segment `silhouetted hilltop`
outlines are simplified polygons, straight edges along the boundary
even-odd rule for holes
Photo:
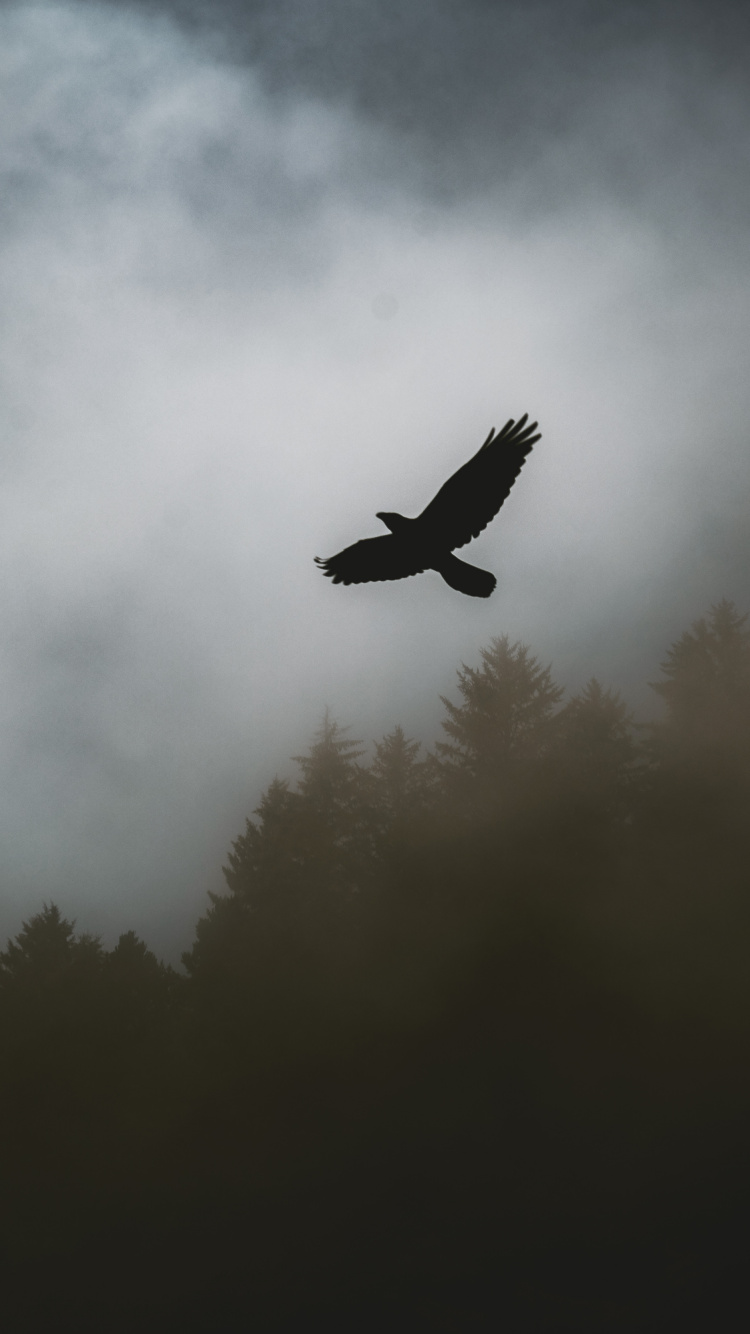
[[[735,607],[723,601],[671,646],[655,689],[665,704],[660,723],[638,728],[619,696],[594,679],[569,701],[527,647],[499,637],[458,674],[457,695],[445,700],[444,738],[426,755],[399,725],[378,743],[370,763],[347,729],[326,715],[300,765],[297,786],[274,779],[228,855],[225,895],[212,895],[178,976],[129,931],[110,952],[46,904],[0,953],[0,1053],[2,1057],[3,1225],[8,1329],[55,1328],[73,1319],[81,1329],[307,1330],[320,1322],[340,1330],[655,1330],[720,1323],[741,1294],[747,1169],[750,882],[750,634]]]

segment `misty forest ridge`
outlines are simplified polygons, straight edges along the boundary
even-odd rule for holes
[[[439,1334],[708,1329],[729,1282],[745,1284],[750,1002],[747,962],[750,765],[750,638],[744,617],[726,600],[672,645],[655,688],[665,707],[663,721],[636,729],[624,701],[595,680],[563,704],[563,691],[525,645],[495,637],[475,665],[459,668],[456,699],[445,698],[444,738],[425,756],[399,725],[376,744],[371,758],[329,714],[301,756],[297,786],[274,778],[228,854],[225,894],[211,893],[181,973],[163,965],[131,930],[110,951],[49,904],[30,917],[0,955],[0,1129],[5,1145],[0,1250],[19,1282],[2,1294],[8,1330],[236,1331]]]
[[[390,530],[390,536],[361,540],[328,559],[315,558],[316,562],[333,582],[347,584],[396,580],[432,569],[437,571],[451,587],[470,596],[488,598],[497,584],[494,576],[453,556],[452,551],[465,545],[478,535],[496,515],[507,497],[532,447],[541,437],[536,422],[526,426],[528,413],[516,422],[511,418],[498,435],[493,428],[477,453],[447,481],[417,518],[411,520],[395,512],[380,512],[376,515]]]

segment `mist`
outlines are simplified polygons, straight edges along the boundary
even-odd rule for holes
[[[440,698],[494,635],[526,641],[571,692],[594,673],[644,713],[655,708],[646,688],[669,641],[721,596],[750,606],[747,549],[748,450],[747,95],[738,56],[747,22],[737,6],[713,6],[711,30],[691,6],[566,7],[565,22],[543,6],[158,6],[26,4],[0,7],[2,157],[3,725],[3,935],[47,899],[109,941],[131,926],[172,958],[183,948],[233,839],[275,772],[285,777],[327,707],[369,745],[397,723],[426,744],[439,732]],[[505,509],[467,554],[499,577],[488,604],[461,599],[432,574],[389,586],[331,587],[312,562],[378,530],[377,509],[416,514],[489,431],[528,410],[544,433]]]

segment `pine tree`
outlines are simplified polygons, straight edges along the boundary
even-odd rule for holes
[[[346,913],[346,901],[365,884],[373,869],[373,822],[369,803],[367,775],[356,762],[363,753],[327,712],[307,754],[295,757],[303,773],[296,792],[285,781],[274,778],[253,813],[258,820],[247,819],[244,833],[235,840],[223,873],[231,895],[227,897],[209,892],[210,908],[197,924],[195,944],[182,958],[192,978],[244,976],[251,970],[258,974],[279,968],[281,955],[298,955],[338,933]]]
[[[345,734],[349,729],[332,720],[326,708],[322,723],[307,754],[292,757],[303,772],[297,788],[304,800],[324,818],[333,824],[340,820],[343,829],[357,805],[360,789],[361,772],[356,762],[364,753],[360,742],[347,738]]]
[[[732,603],[726,600],[712,607],[709,617],[699,619],[673,644],[661,666],[664,679],[651,685],[666,703],[667,719],[651,727],[647,746],[652,763],[652,817],[680,829],[686,847],[702,840],[706,859],[722,847],[725,860],[746,857],[746,849],[731,851],[734,834],[726,841],[729,828],[745,829],[750,779],[750,632],[746,628],[747,616],[741,616]]]
[[[82,1105],[100,1074],[106,1049],[102,982],[104,953],[98,938],[85,933],[75,936],[74,923],[64,918],[55,904],[44,905],[42,911],[30,918],[0,956],[0,1061],[10,1084],[25,1090],[33,1104],[29,1115],[58,1119],[67,1114],[64,1109],[79,1106],[81,1116],[87,1114]]]
[[[289,790],[289,784],[277,777],[271,783],[253,812],[258,821],[247,819],[244,833],[233,842],[223,874],[230,892],[228,896],[209,891],[210,907],[197,923],[194,945],[181,957],[189,975],[194,978],[219,978],[242,974],[270,948],[270,943],[279,932],[290,928],[304,910],[304,893],[306,886],[306,844],[300,798]]]
[[[301,805],[298,795],[291,792],[286,781],[275,778],[269,786],[253,814],[259,817],[257,823],[247,819],[245,833],[233,843],[223,875],[232,893],[257,910],[269,896],[277,898],[293,893],[298,887],[305,860],[305,848],[302,836]]]
[[[4,989],[39,991],[52,987],[75,969],[78,973],[97,968],[104,956],[98,939],[85,932],[76,938],[75,923],[62,917],[59,908],[53,903],[44,905],[42,911],[22,923],[22,928],[14,940],[9,940],[5,951],[0,952],[0,985]]]
[[[402,726],[398,725],[375,746],[375,756],[370,768],[375,806],[385,829],[397,822],[401,823],[423,810],[426,798],[425,763],[417,759],[420,748],[420,742],[407,739]]]
[[[708,620],[701,618],[671,647],[661,669],[667,679],[653,684],[652,688],[666,701],[668,721],[657,729],[658,739],[682,753],[717,749],[746,750],[750,741],[750,631],[744,628],[749,617],[740,615],[733,603],[725,599],[712,608]]]
[[[637,750],[633,735],[632,715],[616,691],[604,690],[596,678],[592,678],[581,693],[572,698],[557,717],[557,754],[556,779],[568,800],[612,814],[627,814],[627,795],[633,784]]]
[[[357,762],[364,752],[359,741],[348,739],[345,734],[349,729],[332,721],[326,709],[322,723],[307,754],[293,757],[301,767],[302,775],[298,786],[304,830],[304,850],[308,873],[322,887],[336,891],[354,891],[364,887],[372,874],[374,833],[371,807],[369,774]]]
[[[104,977],[110,1021],[122,1038],[130,1039],[147,1034],[165,1015],[172,999],[179,990],[180,979],[173,969],[159,961],[143,940],[131,930],[120,935],[117,945],[104,956]]]
[[[295,905],[315,884],[342,885],[353,870],[367,776],[356,763],[361,754],[359,743],[344,736],[347,729],[332,721],[327,711],[308,753],[294,758],[303,772],[297,791],[291,791],[288,782],[275,778],[253,813],[259,820],[247,820],[245,832],[234,842],[223,874],[231,892],[255,914],[295,912]]]
[[[522,643],[510,644],[508,636],[492,639],[490,646],[481,652],[482,668],[461,667],[458,674],[463,704],[457,705],[441,696],[449,717],[441,724],[452,741],[436,743],[438,766],[444,785],[455,794],[470,791],[484,803],[496,804],[497,798],[527,785],[536,765],[549,750],[555,731],[555,709],[564,692],[552,682],[550,667],[542,668]]]

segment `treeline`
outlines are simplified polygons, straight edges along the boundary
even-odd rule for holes
[[[5,1145],[2,1250],[15,1281],[7,1286],[12,1329],[53,1327],[67,1317],[90,1329],[306,1329],[320,1321],[342,1329],[661,1330],[733,1309],[743,1274],[750,1095],[750,633],[735,607],[725,600],[671,646],[654,687],[665,705],[660,723],[638,727],[618,695],[594,680],[570,701],[527,647],[499,637],[458,673],[458,698],[445,700],[444,737],[428,755],[397,726],[366,761],[363,746],[327,714],[291,785],[274,779],[228,856],[225,895],[212,895],[180,974],[162,964],[131,931],[110,951],[45,905],[0,955],[0,1121]]]

